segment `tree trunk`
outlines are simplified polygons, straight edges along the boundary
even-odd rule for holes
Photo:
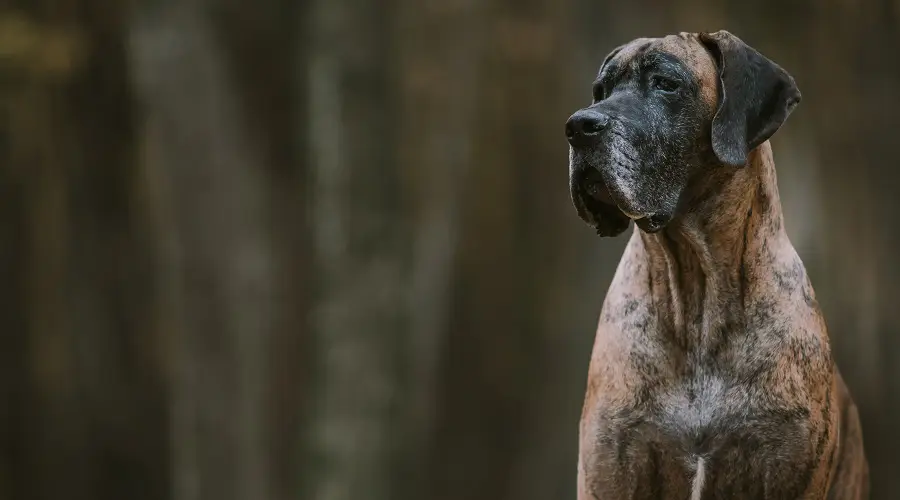
[[[303,267],[287,262],[302,255],[301,228],[302,172],[292,166],[295,144],[291,131],[293,109],[290,104],[292,50],[281,51],[283,45],[292,45],[277,16],[260,19],[263,13],[277,11],[280,4],[255,5],[249,12],[229,3],[196,2],[165,5],[145,5],[134,20],[132,45],[137,82],[144,106],[151,167],[157,169],[161,201],[172,209],[161,222],[172,235],[166,247],[166,278],[174,364],[171,420],[176,499],[206,499],[290,498],[295,490],[290,469],[293,451],[284,447],[298,422],[299,394],[285,383],[287,359],[302,359],[299,351],[275,352],[276,348],[298,349],[302,332],[296,329],[302,312],[302,292],[295,280]],[[225,42],[238,26],[244,35],[236,46]]]
[[[314,243],[315,293],[312,319],[317,351],[314,384],[316,391],[311,407],[304,492],[318,500],[368,499],[393,500],[390,478],[396,455],[395,439],[391,434],[396,407],[401,349],[409,327],[405,305],[409,263],[408,226],[399,189],[400,175],[391,155],[392,137],[389,118],[395,110],[390,93],[388,75],[394,60],[388,55],[387,12],[374,4],[349,0],[317,0],[308,19],[312,35],[308,71],[308,113],[312,189],[311,212]]]
[[[483,62],[485,29],[483,3],[467,0],[441,3],[399,0],[395,4],[394,51],[398,58],[395,75],[398,98],[398,132],[394,144],[412,215],[410,222],[412,252],[411,275],[404,306],[408,309],[410,328],[402,346],[403,370],[402,412],[395,425],[397,432],[405,438],[400,452],[404,458],[393,472],[397,498],[429,498],[432,480],[430,459],[440,398],[438,379],[451,314],[450,310],[460,233],[460,213],[463,201],[462,191],[474,166],[473,147],[477,119],[478,84]]]
[[[3,135],[0,189],[3,193],[2,265],[8,288],[2,311],[2,383],[0,497],[26,499],[161,498],[168,495],[167,445],[159,326],[155,320],[158,302],[155,260],[146,226],[153,208],[147,204],[134,151],[136,137],[123,30],[124,10],[116,3],[80,0],[61,10],[44,2],[23,4],[19,10],[0,10],[4,80],[0,103],[8,120]]]

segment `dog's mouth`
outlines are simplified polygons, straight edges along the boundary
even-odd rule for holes
[[[599,171],[592,167],[586,167],[572,179],[572,198],[580,218],[595,229],[599,236],[617,236],[626,230],[631,220],[643,231],[649,233],[654,233],[662,229],[669,221],[670,217],[656,214],[647,215],[631,214],[623,211],[620,204],[615,201],[614,197]]]
[[[591,202],[616,206],[608,187],[600,174],[596,169],[591,168],[584,176],[583,184],[585,193],[588,195]]]
[[[571,189],[573,202],[580,218],[596,230],[597,234],[601,236],[615,236],[621,234],[628,226],[631,219],[618,207],[600,173],[595,168],[587,167],[573,176]]]

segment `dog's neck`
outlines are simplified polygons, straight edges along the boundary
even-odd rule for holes
[[[635,237],[639,238],[649,264],[649,284],[656,309],[664,326],[672,332],[680,344],[699,346],[716,344],[720,331],[743,324],[747,292],[757,284],[755,278],[746,274],[746,264],[753,264],[754,273],[763,273],[778,260],[774,254],[781,251],[786,240],[771,148],[766,142],[751,152],[746,167],[736,169],[722,168],[700,181],[689,212],[677,218],[661,232],[650,234],[636,229]]]

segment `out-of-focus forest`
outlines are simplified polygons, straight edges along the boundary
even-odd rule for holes
[[[536,500],[574,498],[577,430],[595,321],[626,238],[600,239],[578,219],[569,199],[565,119],[590,100],[590,81],[611,48],[634,37],[727,28],[792,72],[805,98],[773,142],[788,230],[812,277],[843,374],[860,407],[873,479],[873,499],[900,499],[900,176],[896,147],[900,128],[900,4],[895,0],[628,1],[546,0],[142,0],[7,0],[0,4],[0,468],[0,500],[265,500]]]

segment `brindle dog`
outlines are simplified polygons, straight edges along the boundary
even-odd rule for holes
[[[802,99],[793,78],[785,70],[727,31],[638,39],[612,50],[593,85],[593,104],[572,114],[565,127],[570,147],[570,190],[578,215],[602,236],[615,236],[637,223],[605,299],[597,330],[580,427],[578,499],[860,499],[868,496],[868,468],[857,410],[833,360],[826,328],[803,264],[786,235],[769,140]]]

